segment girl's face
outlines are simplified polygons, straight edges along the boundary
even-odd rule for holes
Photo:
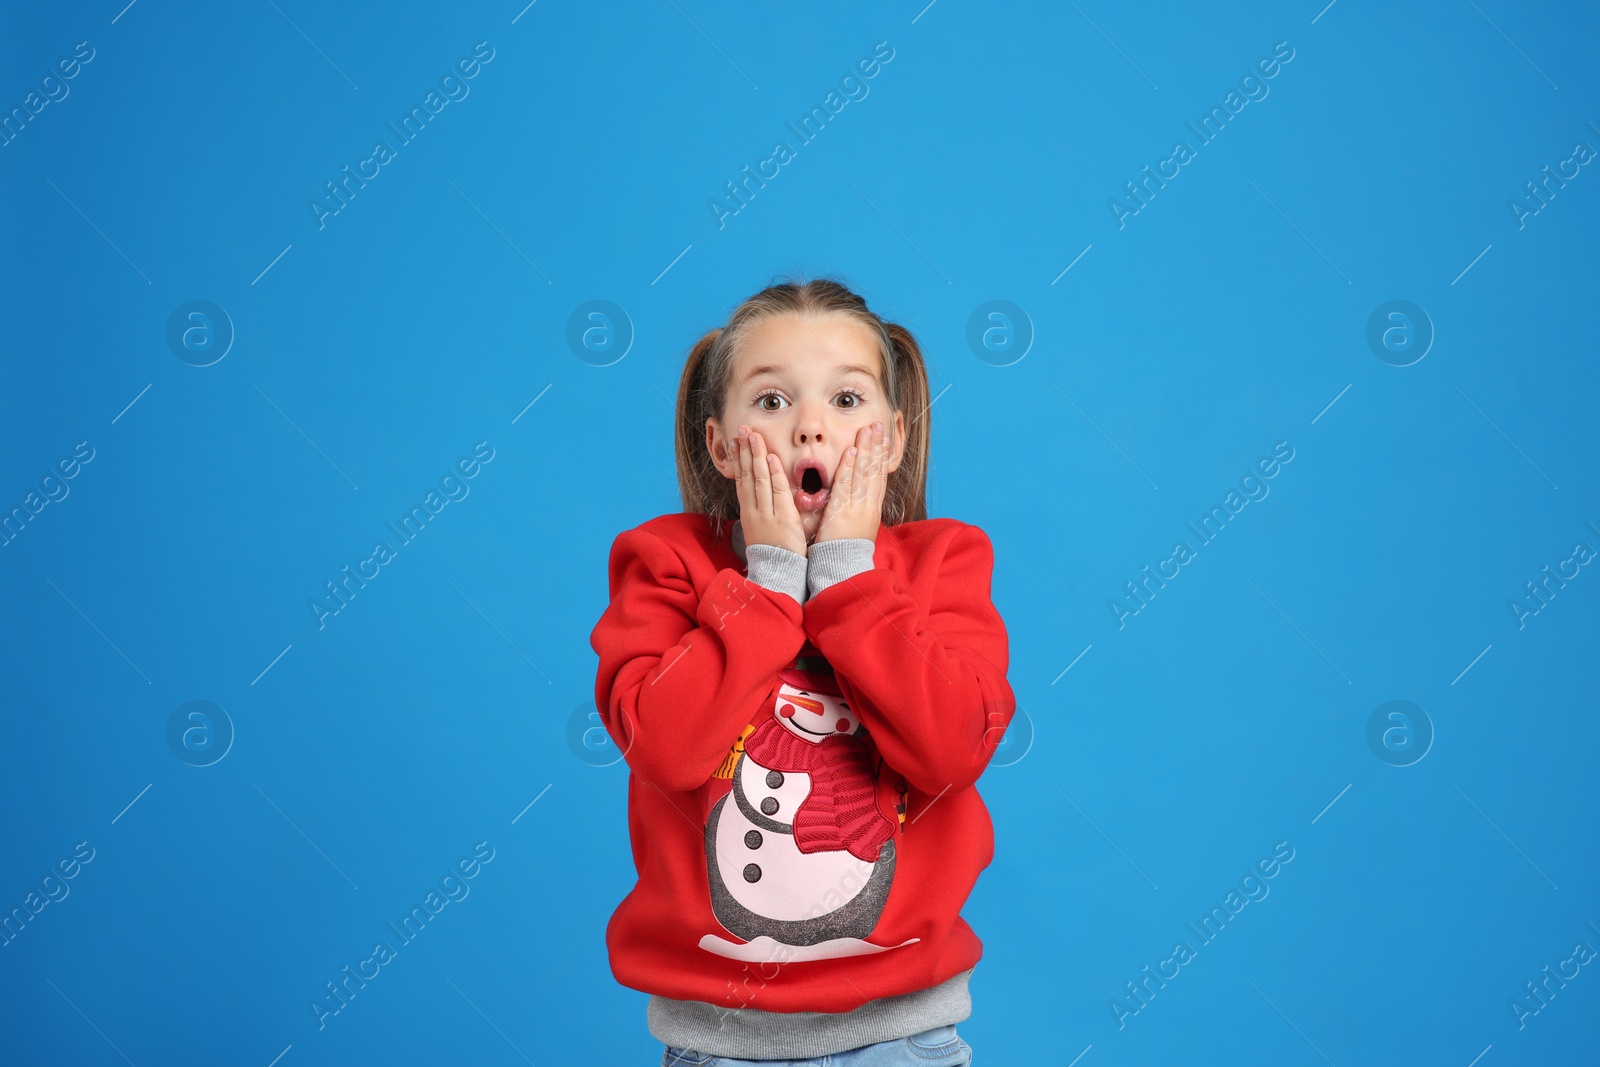
[[[843,452],[853,444],[858,430],[881,420],[890,438],[886,475],[898,468],[904,450],[904,415],[890,409],[883,390],[881,358],[874,337],[863,325],[838,314],[810,320],[796,315],[778,315],[762,320],[753,326],[736,354],[722,420],[707,419],[707,446],[718,470],[731,479],[737,476],[736,460],[729,455],[741,424],[761,434],[768,449],[778,457],[790,484],[808,544],[814,540]]]

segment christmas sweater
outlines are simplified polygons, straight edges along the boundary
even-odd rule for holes
[[[753,1013],[849,1013],[963,980],[981,956],[981,941],[958,913],[994,850],[989,813],[974,787],[1014,713],[1005,628],[990,599],[993,549],[981,529],[949,518],[883,526],[870,546],[871,567],[814,589],[805,600],[750,579],[738,545],[704,514],[680,513],[654,519],[616,537],[609,558],[610,603],[590,636],[598,657],[595,704],[629,768],[629,823],[637,880],[606,928],[610,964],[619,983],[669,999]],[[754,1049],[696,1047],[720,1055],[751,1055]],[[751,545],[770,564],[787,550]]]

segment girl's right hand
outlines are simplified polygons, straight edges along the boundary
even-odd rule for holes
[[[787,549],[802,555],[806,555],[806,538],[803,524],[786,473],[777,457],[768,451],[760,434],[741,424],[732,450],[738,470],[736,485],[741,514],[740,521],[746,544],[768,544]]]

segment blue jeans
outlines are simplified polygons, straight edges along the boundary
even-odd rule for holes
[[[945,1025],[901,1039],[876,1043],[817,1058],[803,1059],[752,1060],[721,1057],[666,1045],[661,1067],[799,1067],[949,1067],[965,1067],[973,1062],[973,1049],[958,1036],[955,1025]]]

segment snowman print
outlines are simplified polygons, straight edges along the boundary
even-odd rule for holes
[[[747,729],[717,774],[729,785],[707,814],[704,832],[712,911],[719,924],[739,940],[708,933],[699,940],[702,949],[735,959],[765,962],[825,959],[889,951],[920,939],[884,946],[867,940],[882,915],[895,872],[897,822],[884,815],[877,804],[876,753],[859,718],[850,710],[831,673],[793,667],[781,671],[770,717]]]

